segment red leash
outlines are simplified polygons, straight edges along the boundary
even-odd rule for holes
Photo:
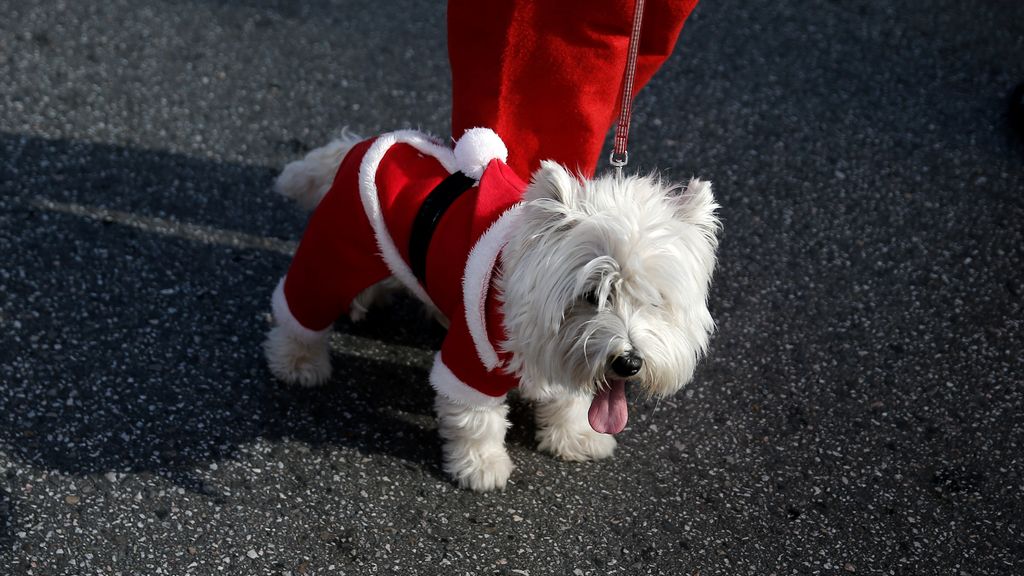
[[[621,177],[623,168],[628,162],[627,142],[632,108],[632,94],[635,76],[639,40],[642,22],[644,0],[636,0],[634,11],[632,32],[630,37],[626,67],[623,78],[623,88],[621,98],[621,108],[614,136],[613,149],[609,161],[616,170],[616,174]]]

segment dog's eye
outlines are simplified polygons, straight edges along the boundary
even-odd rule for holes
[[[596,307],[599,305],[599,299],[596,291],[592,290],[587,292],[583,295],[583,299],[589,304]]]

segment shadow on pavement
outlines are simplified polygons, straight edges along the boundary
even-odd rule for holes
[[[73,474],[150,471],[194,490],[201,487],[189,474],[198,464],[227,458],[256,439],[290,439],[314,446],[339,445],[410,461],[440,478],[439,443],[432,429],[432,400],[423,363],[443,333],[409,304],[378,316],[365,329],[339,324],[338,331],[385,350],[374,357],[361,350],[334,354],[335,375],[330,385],[314,390],[291,389],[276,382],[264,366],[261,345],[268,323],[269,294],[289,262],[285,253],[223,243],[220,236],[183,237],[166,222],[187,222],[251,238],[267,238],[279,243],[297,239],[305,216],[268,192],[273,170],[194,159],[169,153],[0,134],[0,328],[0,440],[12,455],[32,464]],[[98,208],[139,216],[136,224],[126,225]],[[393,349],[411,356],[407,365],[391,362]],[[54,210],[52,206],[77,206],[82,213]]]

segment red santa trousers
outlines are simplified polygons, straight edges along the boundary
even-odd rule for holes
[[[532,0],[492,1],[450,0],[448,6],[448,41],[453,90],[452,137],[458,139],[467,128],[490,127],[509,145],[508,165],[522,178],[528,178],[543,159],[552,159],[589,178],[595,171],[603,142],[618,113],[633,17],[634,2],[626,0]],[[633,96],[646,84],[671,53],[685,21],[697,4],[697,0],[646,0],[644,9]]]

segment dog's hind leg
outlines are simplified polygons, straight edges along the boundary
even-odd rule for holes
[[[288,383],[309,386],[321,384],[331,376],[331,366],[328,340],[331,331],[329,328],[318,331],[307,329],[298,322],[289,309],[284,293],[284,278],[275,289],[272,299],[273,326],[269,332],[263,346],[269,369],[277,378]]]
[[[276,377],[288,383],[309,387],[321,384],[329,378],[331,373],[331,366],[328,340],[330,331],[325,331],[312,337],[292,331],[287,325],[277,324],[268,333],[263,345],[269,368]]]
[[[360,322],[365,319],[371,308],[390,305],[395,294],[405,290],[400,280],[392,276],[372,285],[359,294],[351,303],[349,311],[349,316],[352,322]],[[427,317],[432,318],[447,329],[450,321],[434,306],[423,302],[423,310]]]
[[[461,487],[479,491],[486,491],[504,488],[514,467],[504,445],[504,437],[509,424],[507,418],[508,406],[504,404],[484,407],[470,406],[452,401],[442,394],[437,394],[435,402],[440,434],[443,440],[444,470],[454,478]]]
[[[355,298],[351,303],[349,309],[349,317],[354,322],[360,322],[365,318],[371,308],[378,306],[390,304],[392,298],[395,293],[403,289],[401,282],[396,277],[389,277],[368,287]]]

